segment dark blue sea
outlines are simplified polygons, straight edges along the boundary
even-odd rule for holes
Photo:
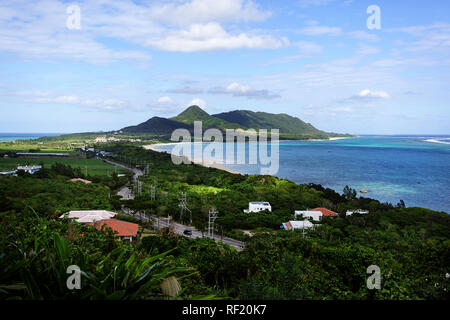
[[[331,188],[341,193],[346,184],[358,191],[365,189],[369,192],[361,195],[396,205],[401,198],[408,207],[417,206],[450,213],[450,136],[361,136],[361,137],[330,141],[281,141],[279,147],[279,169],[275,176],[288,179],[300,184],[316,183]],[[220,164],[225,167],[246,174],[260,174],[260,166],[247,164]],[[165,145],[157,148],[168,152],[172,152],[173,145]],[[248,144],[246,144],[246,151],[248,157]],[[208,147],[206,142],[202,148]]]

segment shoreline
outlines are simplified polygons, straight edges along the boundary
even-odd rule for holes
[[[359,138],[359,136],[354,136],[352,137],[330,137],[327,139],[317,139],[301,140],[291,140],[294,141],[333,141],[345,139]]]
[[[225,171],[229,173],[236,174],[244,175],[243,173],[232,170],[227,168],[222,165],[215,162],[211,162],[202,160],[200,161],[197,159],[185,156],[176,156],[164,150],[157,149],[156,147],[166,145],[174,145],[179,143],[156,143],[158,144],[145,145],[141,146],[146,150],[149,150],[161,153],[166,153],[176,157],[183,158],[189,160],[191,163],[203,166],[209,168],[214,168],[216,169]]]
[[[203,160],[199,160],[192,157],[191,158],[186,156],[181,156],[181,158],[184,158],[195,164],[201,165],[208,168],[213,168],[229,172],[229,173],[236,174],[244,175],[246,174],[233,170],[229,169],[220,164],[216,162],[212,162]],[[149,150],[157,152],[162,153],[172,154],[164,150],[157,149],[158,146],[175,145],[183,142],[168,142],[166,143],[160,143],[145,145],[141,146],[146,150]],[[331,137],[327,139],[322,139],[300,140],[279,140],[279,142],[286,141],[334,141],[343,139],[358,138],[358,136],[353,137]],[[203,143],[209,143],[211,142],[205,141],[200,142]],[[179,155],[175,157],[180,157]]]

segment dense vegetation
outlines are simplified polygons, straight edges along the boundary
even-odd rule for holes
[[[270,133],[270,129],[279,129],[281,139],[302,139],[325,138],[332,136],[337,136],[340,134],[329,133],[319,130],[310,124],[306,123],[299,119],[285,114],[273,114],[262,112],[255,112],[244,110],[233,111],[214,115],[210,115],[197,106],[191,106],[179,114],[169,119],[154,117],[145,122],[135,126],[126,127],[121,130],[125,133],[132,133],[136,134],[140,133],[167,134],[166,139],[170,139],[170,135],[175,129],[180,128],[186,129],[193,132],[193,125],[194,121],[202,121],[203,129],[212,128],[216,128],[225,132],[226,129],[267,129]]]
[[[111,159],[144,168],[149,164],[150,173],[141,178],[144,192],[134,200],[120,201],[114,194],[128,179],[115,176],[90,177],[94,184],[73,183],[68,180],[75,169],[63,164],[54,165],[33,176],[24,174],[17,177],[0,177],[0,269],[5,270],[0,277],[0,297],[34,299],[154,299],[172,297],[183,299],[223,297],[247,299],[449,299],[450,217],[446,214],[420,208],[405,208],[367,198],[358,198],[351,188],[346,188],[342,195],[318,185],[298,185],[290,181],[269,176],[239,175],[196,165],[173,165],[170,155],[146,150],[131,144],[102,144],[102,149],[113,152]],[[75,209],[120,209],[121,205],[162,216],[169,214],[180,221],[178,205],[181,191],[187,193],[188,206],[193,213],[193,225],[204,230],[209,209],[214,206],[219,212],[216,231],[247,241],[242,253],[206,238],[194,240],[174,235],[170,230],[141,233],[152,227],[142,224],[140,228],[141,238],[136,244],[121,243],[107,230],[100,230],[55,219],[62,212]],[[280,223],[293,219],[293,211],[315,207],[326,207],[340,213],[338,218],[325,218],[316,228],[305,233],[279,230]],[[82,271],[82,290],[68,290],[65,285],[67,265],[79,265]],[[380,290],[367,290],[367,268],[371,265],[379,265],[382,278]],[[273,213],[243,214],[249,201],[270,201]],[[368,209],[370,214],[345,216],[346,209]],[[150,200],[150,185],[156,186],[156,200]],[[244,235],[243,230],[250,230],[253,236]],[[136,221],[121,214],[118,218]]]

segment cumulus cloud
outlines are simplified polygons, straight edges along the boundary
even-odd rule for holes
[[[387,92],[383,91],[374,91],[367,89],[363,89],[365,90],[360,91],[360,93],[356,95],[354,95],[346,99],[341,100],[341,102],[368,102],[373,101],[390,99],[391,97]]]
[[[274,49],[290,44],[286,38],[276,39],[271,36],[263,35],[249,35],[245,33],[231,34],[225,30],[220,24],[213,22],[205,24],[193,24],[186,30],[179,30],[171,31],[165,36],[159,39],[152,39],[145,42],[144,45],[154,47],[161,50],[183,52],[207,51],[218,50],[230,50],[242,48],[255,49]]]
[[[242,96],[243,97],[258,99],[263,99],[268,100],[278,98],[281,96],[279,94],[273,93],[266,89],[260,90],[254,89],[249,86],[240,84],[236,82],[234,82],[225,87],[216,87],[209,90],[208,92],[212,94],[227,94],[238,97]]]
[[[181,111],[185,108],[192,105],[196,105],[203,109],[206,108],[206,103],[203,99],[197,98],[192,99],[189,103],[185,103],[177,101],[175,101],[171,98],[167,96],[163,96],[151,102],[146,105],[147,109],[151,111],[156,115],[167,115],[176,113]]]
[[[173,103],[173,101],[170,97],[166,96],[162,97],[161,97],[157,99],[157,102],[160,103]]]
[[[146,64],[151,60],[151,56],[144,48],[151,47],[161,50],[170,51],[190,52],[208,50],[229,50],[243,48],[278,48],[287,42],[282,39],[276,39],[267,32],[263,34],[250,31],[243,32],[226,30],[226,23],[261,21],[268,18],[272,13],[262,10],[253,0],[208,0],[174,1],[163,4],[159,2],[150,4],[128,0],[120,1],[94,1],[81,3],[81,30],[69,30],[66,26],[68,4],[58,0],[44,0],[38,1],[24,0],[0,8],[0,52],[8,52],[20,55],[20,57],[44,60],[71,59],[93,63],[107,63],[128,60]],[[127,50],[109,47],[105,42],[98,40],[106,37],[118,39],[138,45],[137,49]]]
[[[196,98],[194,99],[189,102],[187,106],[197,105],[199,107],[203,109],[207,108],[206,107],[206,101],[203,101],[205,100],[198,98]]]

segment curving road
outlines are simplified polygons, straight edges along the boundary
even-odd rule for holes
[[[217,242],[222,242],[227,244],[239,251],[242,251],[245,246],[245,243],[241,241],[227,237],[222,237],[218,235],[208,236],[192,227],[171,221],[170,222],[170,226],[172,226],[175,233],[189,238],[195,238],[208,237],[213,239]],[[122,211],[127,214],[133,216],[133,217],[143,221],[152,222],[154,226],[160,229],[165,228],[169,226],[168,218],[157,217],[156,215],[136,214],[127,208],[123,208]],[[137,169],[128,167],[122,164],[110,160],[100,159],[108,163],[134,172],[134,179],[137,179],[144,174],[142,170]],[[127,187],[129,186],[123,186],[117,194],[124,200],[134,199],[134,194],[132,190]],[[187,229],[192,230],[192,235],[185,235],[183,231]]]

